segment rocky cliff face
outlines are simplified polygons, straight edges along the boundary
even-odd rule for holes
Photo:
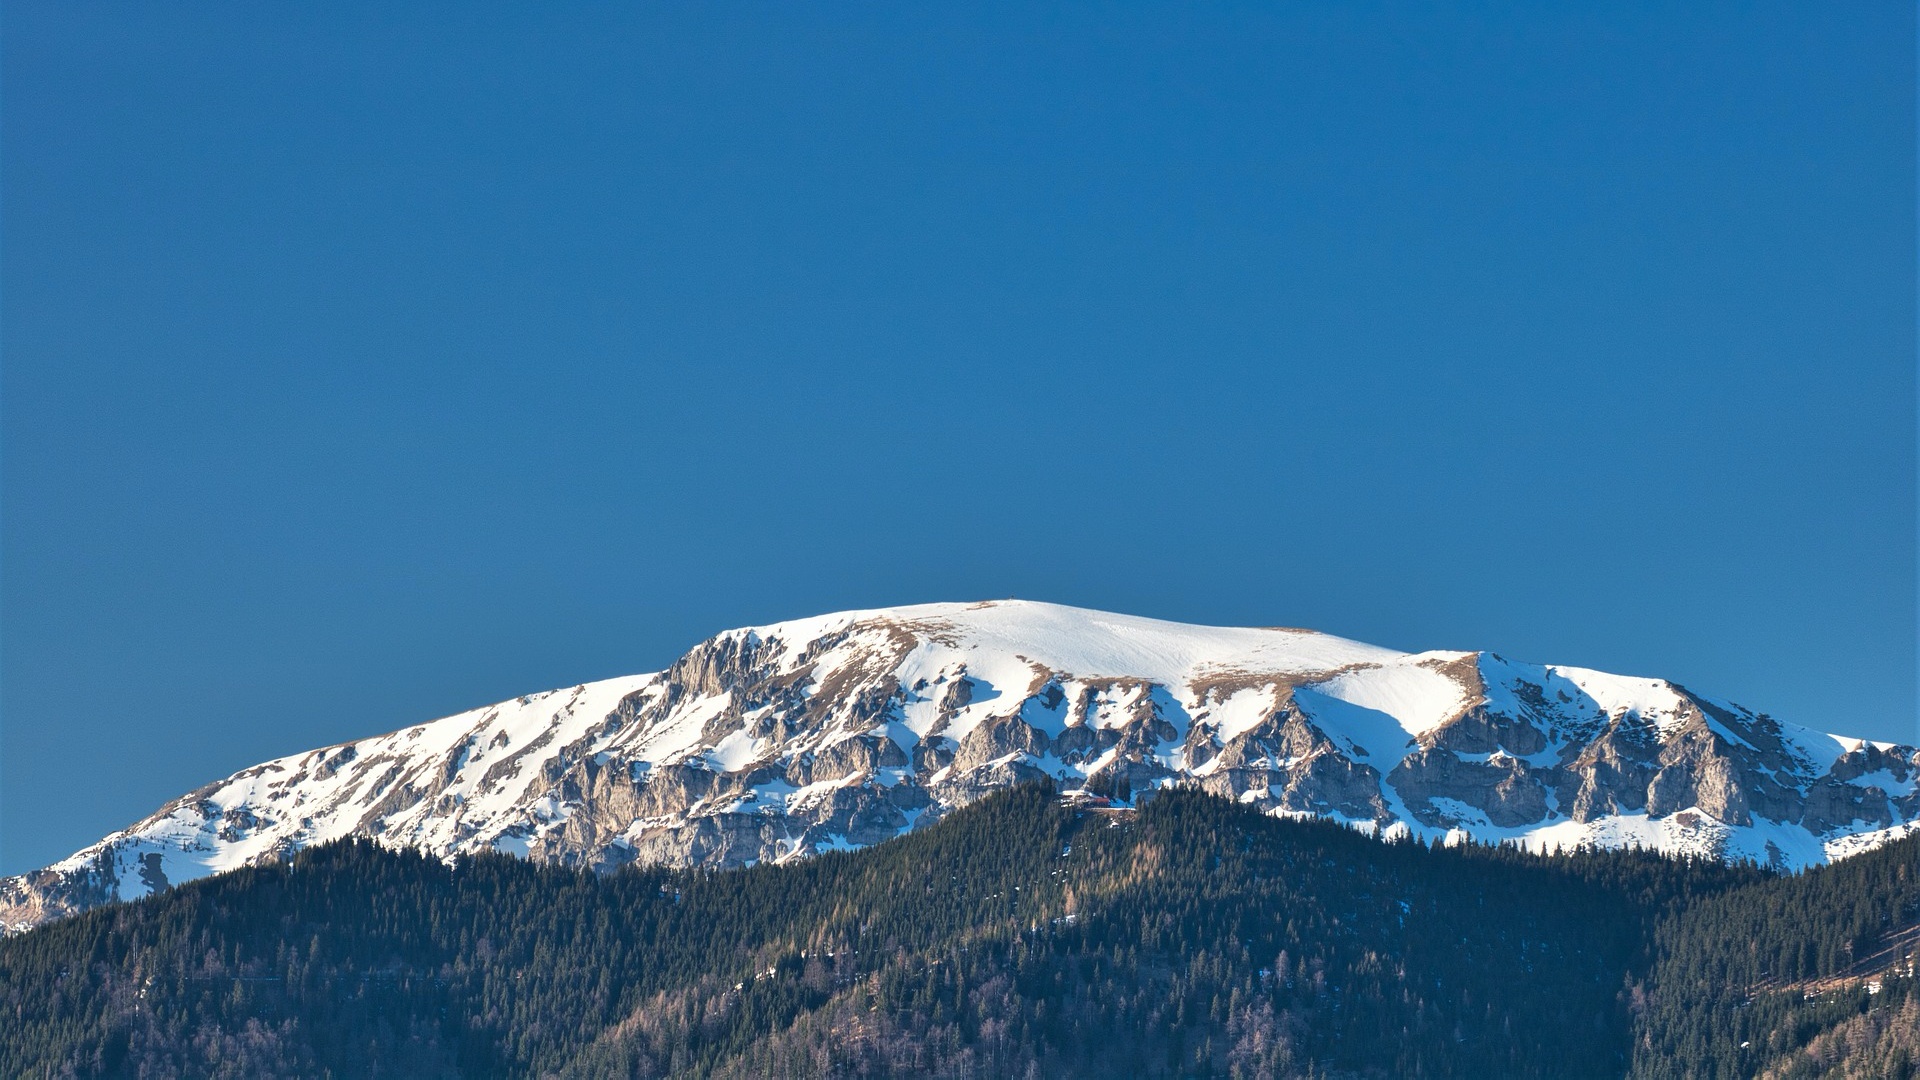
[[[1304,630],[1195,627],[1014,601],[857,612],[725,633],[700,644],[665,671],[538,694],[370,739],[274,760],[192,793],[51,868],[0,881],[0,923],[11,930],[354,833],[445,855],[488,849],[605,871],[632,862],[723,867],[872,844],[915,828],[991,790],[1037,777],[1137,801],[1169,783],[1189,782],[1274,812],[1335,818],[1367,830],[1522,842],[1536,848],[1631,844],[1795,867],[1843,856],[1904,833],[1920,818],[1920,749],[1822,735],[1665,682],[1453,652],[1403,654]]]

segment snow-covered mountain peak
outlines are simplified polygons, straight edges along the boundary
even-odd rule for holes
[[[0,881],[0,923],[16,927],[353,834],[446,855],[486,849],[604,870],[633,862],[726,866],[880,842],[999,787],[1039,778],[1126,802],[1173,783],[1192,783],[1273,812],[1328,817],[1368,830],[1520,842],[1536,848],[1625,843],[1799,867],[1867,848],[1920,820],[1920,750],[1824,735],[1664,681],[1452,651],[1403,653],[1302,629],[1194,626],[1043,603],[1012,600],[854,611],[724,632],[698,644],[666,670],[540,693],[374,737],[269,761],[194,792],[47,870]]]
[[[1204,627],[1041,602],[1013,600],[932,604],[847,612],[733,631],[725,635],[783,643],[783,656],[791,656],[803,646],[838,637],[869,641],[879,636],[908,635],[928,649],[942,649],[959,658],[1019,656],[1046,669],[1075,676],[1145,678],[1167,684],[1184,684],[1211,673],[1314,673],[1399,659],[1403,653],[1304,629]]]

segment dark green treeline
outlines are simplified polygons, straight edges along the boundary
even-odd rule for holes
[[[1027,787],[988,798],[923,831],[866,851],[731,872],[628,871],[602,878],[489,855],[455,865],[353,842],[309,850],[285,865],[244,870],[0,940],[0,1075],[11,1076],[1381,1076],[1749,1076],[1762,1069],[1911,1068],[1897,1012],[1913,997],[1910,979],[1808,999],[1804,983],[1856,968],[1902,927],[1920,920],[1917,839],[1798,877],[1627,851],[1537,857],[1506,849],[1381,843],[1332,824],[1276,820],[1194,791],[1165,792],[1129,817],[1061,809],[1046,788]]]

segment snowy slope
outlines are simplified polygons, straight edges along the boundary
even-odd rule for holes
[[[1815,733],[1666,682],[1459,652],[1405,654],[1306,630],[1198,627],[1037,603],[1008,601],[849,612],[723,633],[697,646],[667,670],[538,694],[377,737],[270,761],[195,792],[46,870],[0,881],[0,922],[12,929],[353,834],[446,855],[489,849],[602,870],[633,862],[726,866],[870,844],[919,826],[990,790],[1039,776],[1136,800],[1169,783],[1192,782],[1276,813],[1331,817],[1370,830],[1520,842],[1536,848],[1629,844],[1804,867],[1890,840],[1920,819],[1920,750]]]

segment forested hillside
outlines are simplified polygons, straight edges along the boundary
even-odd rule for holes
[[[883,1075],[990,1076],[1586,1076],[1747,1075],[1768,1062],[1794,1076],[1874,1054],[1884,1076],[1902,1067],[1899,1006],[1911,983],[1887,979],[1877,996],[1845,987],[1809,1003],[1800,984],[1857,968],[1918,911],[1914,839],[1798,878],[1635,852],[1585,852],[1549,858],[1500,849],[1381,843],[1336,825],[1275,819],[1212,796],[1172,790],[1130,814],[1063,809],[1045,787],[1000,793],[896,842],[792,865],[723,872],[627,871],[601,878],[488,855],[446,864],[357,842],[309,850],[285,865],[247,869],[0,940],[0,1075],[382,1076]],[[1754,1052],[1727,1056],[1735,1034]],[[1766,1009],[1735,1006],[1755,993]]]
[[[1806,874],[1780,877],[1699,900],[1662,921],[1657,932],[1658,958],[1637,998],[1643,1036],[1636,1049],[1634,1074],[1648,1078],[1842,1075],[1859,1078],[1908,1078],[1920,1070],[1920,993],[1916,993],[1913,958],[1920,947],[1920,838],[1910,838]]]

